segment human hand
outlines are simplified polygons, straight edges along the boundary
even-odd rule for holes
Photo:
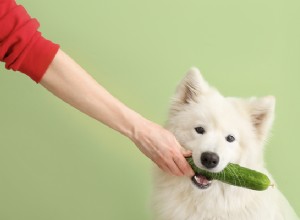
[[[177,176],[182,176],[184,175],[189,176],[193,176],[194,172],[184,157],[190,156],[191,152],[182,148],[172,133],[160,126],[150,121],[146,120],[141,121],[137,122],[135,128],[132,140],[140,150],[144,154],[154,162],[164,171]]]
[[[125,105],[114,97],[91,77],[91,76],[66,54],[63,51],[59,50],[40,83],[51,92],[66,102],[70,104],[79,110],[130,138],[142,152],[159,166],[163,170],[169,173],[180,176],[184,175],[191,176],[195,174],[183,156],[189,156],[190,153],[183,149],[177,141],[173,134],[160,126],[146,119]]]

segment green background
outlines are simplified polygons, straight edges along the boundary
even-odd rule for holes
[[[56,42],[100,83],[123,102],[144,116],[162,125],[166,118],[169,101],[177,84],[191,65],[199,67],[207,80],[225,95],[242,97],[272,95],[277,99],[276,118],[271,137],[266,147],[266,164],[277,181],[279,187],[300,215],[299,160],[300,148],[298,143],[300,118],[299,82],[300,78],[300,2],[296,0],[267,1],[215,0],[162,0],[145,1],[141,0],[91,0],[85,1],[63,0],[19,0],[27,9],[32,16],[39,19],[44,36]],[[151,192],[151,173],[152,163],[126,138],[84,115],[61,101],[36,84],[23,74],[6,71],[2,62],[0,80],[0,220],[95,220],[103,219],[146,220],[151,219],[151,212],[148,208],[149,199]]]

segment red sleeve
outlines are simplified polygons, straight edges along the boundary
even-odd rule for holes
[[[37,84],[41,80],[48,67],[52,61],[60,46],[44,38],[38,30],[39,26],[39,22],[35,19],[32,19],[26,11],[24,7],[16,4],[15,0],[0,0],[0,60],[6,63],[5,68],[17,71],[24,73],[33,79]]]

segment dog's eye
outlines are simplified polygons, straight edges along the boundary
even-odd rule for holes
[[[231,135],[228,135],[226,138],[227,141],[230,142],[234,142],[235,141],[235,137]]]
[[[196,127],[195,130],[198,134],[204,134],[205,133],[205,129],[202,127]]]

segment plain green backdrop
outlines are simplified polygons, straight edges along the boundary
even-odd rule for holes
[[[19,0],[27,9],[31,15],[40,21],[42,34],[56,43],[82,66],[100,83],[123,102],[144,116],[163,125],[166,119],[169,102],[177,84],[190,66],[198,66],[206,79],[226,96],[238,96],[242,97],[272,95],[277,99],[276,118],[271,137],[265,151],[266,164],[277,181],[279,187],[300,215],[299,160],[300,149],[299,145],[300,107],[299,88],[300,74],[300,2],[296,0],[256,0],[252,1],[230,0],[154,0],[150,1],[138,0],[89,0],[85,1],[63,0]],[[151,190],[151,171],[152,163],[126,138],[86,116],[64,103],[22,74],[10,71],[6,71],[2,62],[0,72],[0,220],[7,220],[118,220],[151,220],[151,212],[148,207]]]

